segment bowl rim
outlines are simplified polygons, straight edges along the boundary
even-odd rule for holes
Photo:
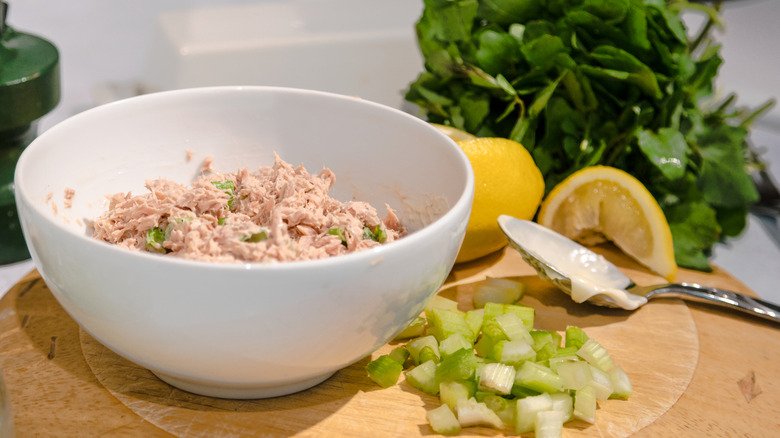
[[[152,260],[169,265],[202,269],[225,269],[231,271],[281,270],[311,268],[329,268],[335,265],[364,261],[370,264],[387,253],[413,249],[417,242],[427,240],[429,235],[444,232],[447,225],[464,209],[470,213],[475,187],[474,174],[467,155],[452,139],[427,122],[402,110],[358,97],[323,91],[291,87],[230,85],[187,88],[155,92],[127,98],[94,107],[65,119],[43,133],[25,148],[17,162],[14,177],[14,191],[17,204],[26,206],[48,224],[89,244],[94,245],[102,251],[118,251],[119,256]],[[46,213],[41,205],[33,201],[23,182],[24,173],[31,156],[43,141],[38,141],[53,135],[64,126],[76,123],[95,114],[117,106],[132,104],[139,101],[163,99],[177,95],[217,93],[222,92],[240,92],[302,94],[311,94],[330,99],[348,101],[352,104],[371,106],[393,114],[430,131],[434,136],[438,136],[450,145],[461,166],[460,172],[465,172],[464,187],[455,203],[450,204],[442,215],[423,227],[397,240],[366,250],[320,259],[277,262],[223,262],[194,260],[177,257],[165,257],[140,251],[134,251],[94,239],[84,233],[75,232],[72,227],[67,227],[51,215]]]

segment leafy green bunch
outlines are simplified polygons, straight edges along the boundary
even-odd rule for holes
[[[733,95],[718,103],[713,100],[715,78],[722,62],[718,46],[711,37],[712,29],[720,24],[718,7],[683,1],[641,0],[427,0],[416,29],[420,48],[425,61],[425,70],[409,87],[405,99],[418,105],[428,121],[453,126],[480,136],[506,137],[522,143],[531,153],[544,176],[547,191],[575,171],[596,164],[614,166],[633,174],[649,189],[661,206],[673,232],[676,260],[680,266],[708,270],[712,246],[724,237],[740,235],[745,226],[748,206],[758,198],[746,168],[750,163],[747,138],[749,123],[764,109],[751,113],[735,107]],[[694,9],[703,12],[707,18],[698,35],[690,39],[680,13]]]

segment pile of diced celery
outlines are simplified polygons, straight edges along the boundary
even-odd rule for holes
[[[475,289],[474,302],[480,309],[460,311],[454,301],[436,295],[425,310],[425,317],[418,318],[395,339],[408,339],[407,343],[370,362],[366,367],[369,377],[382,387],[394,386],[405,368],[405,380],[416,389],[441,398],[441,406],[427,412],[426,416],[433,430],[441,434],[458,434],[463,427],[482,426],[513,430],[517,434],[533,432],[537,438],[560,437],[565,423],[574,419],[594,424],[597,401],[610,398],[627,399],[632,392],[632,386],[625,372],[615,364],[605,348],[589,337],[580,327],[568,326],[563,337],[559,332],[533,329],[535,309],[515,303],[525,290],[518,286],[519,294],[510,292],[512,288],[505,279],[488,279]],[[506,293],[496,293],[496,289],[504,289]]]

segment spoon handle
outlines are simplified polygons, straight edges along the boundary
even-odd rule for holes
[[[703,286],[692,283],[672,283],[653,287],[645,296],[649,299],[655,296],[665,295],[666,296],[673,295],[685,299],[715,304],[724,307],[738,310],[752,315],[771,320],[776,322],[780,322],[780,306],[766,301],[723,289]]]

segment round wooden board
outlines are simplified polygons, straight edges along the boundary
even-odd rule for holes
[[[425,419],[425,411],[438,406],[438,400],[411,387],[403,379],[394,387],[382,389],[368,379],[364,369],[370,357],[340,371],[327,381],[313,388],[293,395],[262,400],[227,400],[195,395],[174,388],[156,378],[151,372],[115,354],[81,329],[80,345],[86,361],[97,380],[119,401],[142,419],[177,437],[219,437],[256,436],[259,430],[268,435],[333,436],[416,436],[433,434]],[[487,277],[516,277],[527,284],[527,293],[521,302],[537,309],[535,328],[562,331],[569,325],[579,326],[608,349],[617,363],[625,369],[634,386],[634,393],[628,401],[610,400],[600,403],[596,423],[572,422],[566,424],[566,437],[628,436],[642,429],[664,414],[682,395],[692,378],[699,353],[698,335],[688,307],[677,299],[655,301],[635,312],[629,312],[573,303],[570,298],[537,277],[532,269],[513,251],[506,251],[471,265],[459,266],[452,272],[440,294],[458,301],[462,310],[470,309],[473,284]],[[624,267],[625,272],[641,285],[661,280],[643,271],[610,248],[598,248],[599,252]],[[459,436],[489,436],[503,433],[492,429],[474,427],[465,429]],[[390,351],[394,345],[388,345],[373,354],[372,358]]]

